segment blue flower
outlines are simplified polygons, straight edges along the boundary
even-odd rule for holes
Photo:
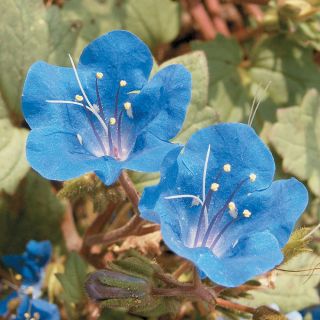
[[[161,171],[161,181],[157,186],[146,188],[140,203],[140,210],[144,218],[160,223],[164,241],[177,254],[191,261],[207,276],[214,282],[229,287],[237,286],[257,275],[272,269],[283,260],[281,249],[287,242],[297,220],[307,205],[308,195],[305,186],[295,179],[281,180],[273,182],[275,167],[273,158],[270,152],[251,127],[246,125],[229,123],[216,125],[199,131],[193,135],[183,150],[178,148],[170,152],[165,159]]]
[[[169,142],[180,130],[185,117],[186,108],[190,100],[191,90],[191,75],[182,65],[171,65],[162,69],[148,81],[153,64],[152,56],[146,45],[132,33],[125,31],[114,31],[98,38],[85,48],[80,58],[77,69],[70,55],[71,68],[53,66],[43,62],[38,62],[31,66],[26,79],[22,100],[24,116],[32,130],[27,141],[27,157],[32,167],[46,178],[56,180],[66,180],[93,171],[108,185],[114,182],[123,168],[146,172],[158,171],[163,158],[175,145]]]
[[[22,284],[26,286],[32,285],[37,283],[41,280],[44,268],[49,261],[51,257],[52,251],[52,247],[50,241],[43,241],[39,242],[32,240],[27,243],[25,252],[20,255],[7,255],[0,258],[5,266],[12,269],[19,274],[22,278]]]
[[[15,319],[20,320],[32,319],[37,320],[37,319],[46,320],[60,320],[60,315],[58,307],[54,304],[48,302],[48,301],[41,299],[33,299],[26,295],[23,297],[17,310],[17,313]]]
[[[19,305],[17,309],[17,313],[10,318],[19,320],[32,319],[36,320],[36,319],[59,320],[60,318],[59,311],[56,305],[50,303],[40,298],[44,275],[44,269],[51,257],[52,249],[51,243],[48,241],[43,241],[39,242],[32,240],[27,243],[25,252],[20,255],[7,255],[0,258],[5,266],[12,269],[17,272],[16,277],[20,282],[20,286],[14,284],[7,280],[3,282],[4,286],[8,287],[9,291],[0,302],[0,316],[5,317],[9,316],[9,304],[14,300],[19,300]]]

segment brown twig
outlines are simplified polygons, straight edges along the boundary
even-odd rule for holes
[[[81,249],[82,245],[82,240],[78,233],[74,220],[71,203],[70,204],[69,200],[65,199],[64,201],[65,205],[65,212],[63,220],[61,226],[61,230],[65,241],[66,247],[69,251],[78,251]]]
[[[256,312],[256,309],[251,307],[247,306],[232,302],[228,300],[225,300],[221,298],[216,298],[216,304],[221,307],[232,310],[236,310],[242,312],[253,314]]]
[[[145,222],[138,216],[140,215],[135,214],[128,222],[127,224],[106,234],[100,234],[88,237],[86,243],[87,246],[91,246],[97,244],[110,245],[125,238],[129,235],[135,235],[136,230],[140,228],[142,222],[143,223]]]
[[[220,4],[218,0],[205,0],[205,4],[208,10],[212,17],[212,22],[214,26],[217,31],[218,32],[226,36],[230,36],[230,32],[229,30],[226,22],[221,16],[222,9]]]
[[[200,31],[202,35],[205,40],[210,40],[214,39],[216,35],[216,31],[206,10],[204,6],[200,0],[186,0],[187,6],[191,16],[198,26]]]
[[[268,4],[270,0],[225,0],[225,2],[228,2],[238,4],[245,4],[250,3],[262,5],[266,5]]]
[[[135,208],[138,208],[139,200],[139,195],[133,183],[128,175],[125,171],[122,171],[122,172],[119,178],[119,181],[121,185],[125,191],[129,199]]]

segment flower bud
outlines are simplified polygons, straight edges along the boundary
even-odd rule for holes
[[[150,317],[155,315],[155,317],[170,313],[174,313],[178,310],[180,303],[176,298],[172,297],[154,296],[152,293],[152,289],[162,285],[159,280],[155,275],[160,269],[158,265],[139,255],[131,252],[132,255],[110,264],[111,269],[105,270],[99,270],[88,275],[85,285],[85,289],[89,298],[98,302],[104,307],[126,310],[128,312],[142,316]]]

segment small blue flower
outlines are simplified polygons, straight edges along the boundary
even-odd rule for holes
[[[38,320],[36,319],[59,320],[60,318],[59,311],[56,305],[50,303],[40,298],[44,276],[44,269],[51,257],[52,251],[52,247],[50,241],[43,241],[39,242],[32,240],[27,243],[25,252],[20,255],[8,255],[1,258],[2,261],[5,266],[12,269],[17,272],[16,278],[20,281],[20,286],[14,284],[7,280],[4,280],[3,284],[9,289],[9,293],[0,301],[0,316],[5,317],[9,316],[9,310],[8,308],[11,301],[19,299],[20,301],[19,305],[17,309],[17,314],[13,315],[10,319],[15,319],[22,320],[31,319]]]
[[[243,124],[228,123],[216,125],[199,131],[193,135],[183,150],[179,148],[170,152],[165,159],[161,171],[161,181],[157,186],[146,188],[140,203],[140,210],[144,218],[160,223],[164,241],[177,254],[190,260],[207,276],[214,282],[229,287],[237,286],[257,275],[272,269],[283,260],[281,249],[287,242],[297,220],[307,205],[308,195],[305,186],[295,179],[281,180],[273,182],[275,167],[273,158],[270,152],[251,127]]]
[[[7,255],[2,257],[1,259],[3,263],[6,267],[10,268],[20,274],[23,280],[22,284],[26,286],[33,285],[41,280],[44,268],[49,261],[51,257],[52,251],[52,247],[50,241],[43,241],[39,242],[32,240],[27,243],[25,252],[20,255]]]
[[[15,319],[20,320],[32,319],[37,320],[39,319],[44,320],[60,320],[60,315],[58,307],[54,304],[48,302],[48,301],[41,299],[33,299],[29,296],[25,295],[22,299],[18,308],[17,313]]]
[[[153,64],[152,56],[146,45],[132,33],[125,31],[114,31],[98,38],[85,48],[80,58],[77,69],[70,55],[71,68],[53,66],[43,62],[38,62],[31,66],[26,79],[22,100],[24,116],[32,130],[27,141],[27,157],[32,167],[46,178],[56,180],[66,180],[93,171],[108,185],[114,182],[123,168],[139,171],[150,172],[158,170],[164,157],[175,145],[169,142],[180,130],[185,117],[186,108],[190,100],[191,90],[191,75],[182,65],[171,65],[162,69],[148,81]]]

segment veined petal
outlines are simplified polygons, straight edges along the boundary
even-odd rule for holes
[[[134,119],[137,132],[147,131],[161,139],[167,140],[172,138],[178,133],[182,126],[186,113],[187,107],[190,101],[191,95],[191,75],[183,65],[175,64],[167,67],[161,70],[153,77],[149,83],[144,86],[140,93],[132,99]]]
[[[104,172],[106,176],[109,175],[109,163],[114,161],[116,161],[108,157],[100,157],[98,158],[87,152],[79,142],[76,134],[74,134],[58,131],[54,128],[44,128],[40,129],[35,129],[30,132],[27,143],[27,158],[33,168],[46,178],[49,179],[62,181],[77,177],[85,173],[96,171]]]

